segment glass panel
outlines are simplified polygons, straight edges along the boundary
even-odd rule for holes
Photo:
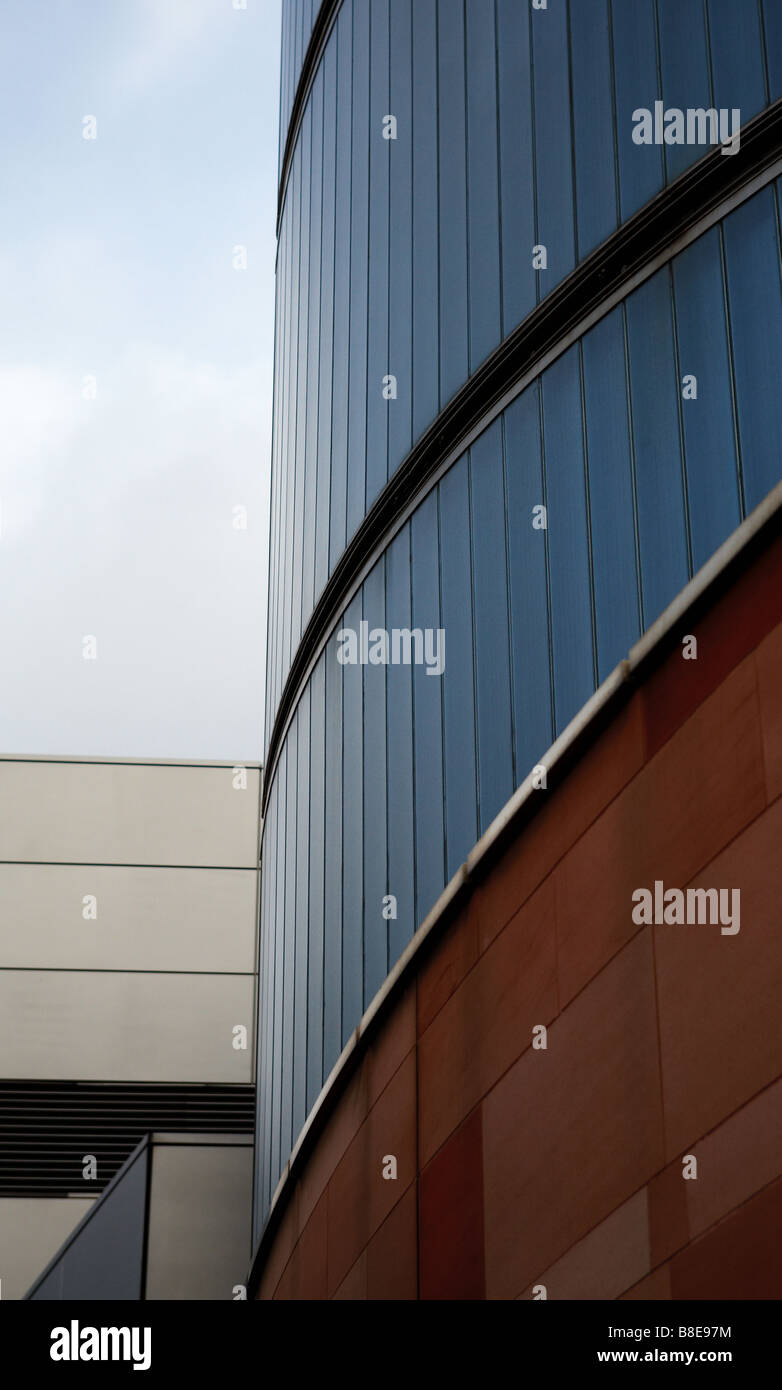
[[[468,5],[466,9],[467,67],[468,195],[470,352],[470,367],[473,372],[499,342],[501,334],[500,299],[500,259],[496,62],[493,6]]]
[[[464,16],[463,0],[439,0],[438,50],[439,60],[439,247],[440,271],[440,395],[443,403],[447,402],[469,375],[467,315],[467,211]]]
[[[699,569],[741,521],[731,377],[719,228],[714,228],[673,260],[673,268],[680,379],[695,378],[682,387],[682,411],[693,563],[693,570]]]
[[[675,358],[671,303],[670,268],[666,266],[626,300],[641,569],[644,628],[649,627],[687,582],[689,575],[687,536],[685,522],[679,411],[679,391]]]
[[[446,813],[447,881],[453,876],[478,838],[475,742],[474,637],[471,584],[470,509],[468,465],[466,455],[444,475],[439,488],[442,582],[442,623],[446,636],[446,661],[443,684]]]
[[[779,480],[782,451],[782,316],[777,218],[773,188],[766,188],[724,220],[724,234],[733,342],[733,353],[746,512],[751,512]]]
[[[414,514],[411,521],[414,640],[421,631],[421,650],[416,652],[413,670],[416,857],[416,928],[441,894],[444,883],[444,822],[442,744],[442,681],[441,662],[447,654],[440,637],[439,559],[437,492],[431,492]]]
[[[364,787],[363,810],[364,880],[364,950],[365,960],[364,1005],[365,1009],[385,979],[388,969],[388,924],[382,913],[382,901],[389,891],[387,879],[386,803],[386,667],[368,664],[364,667]],[[385,595],[385,564],[382,559],[368,575],[364,587],[364,615],[370,637],[379,629],[386,628]]]
[[[473,551],[473,570],[477,691],[479,789],[480,797],[480,833],[484,831],[511,795],[514,783],[511,718],[511,694],[508,637],[508,612],[506,534],[501,422],[497,421],[472,446],[470,459]]]
[[[530,9],[514,0],[497,0],[498,38],[497,42],[502,228],[502,302],[504,333],[509,334],[536,305],[538,276],[532,266],[532,248],[536,243],[532,127],[532,101],[530,71]],[[459,225],[455,218],[451,236]]]
[[[363,856],[362,835],[363,813],[362,727],[363,717],[363,667],[357,664],[342,667],[343,683],[343,780],[342,799],[343,821],[342,994],[342,1024],[341,1043],[343,1047],[363,1012]],[[362,603],[360,592],[346,611],[344,626],[359,635],[362,619]]]
[[[412,672],[410,666],[388,665],[387,670],[387,720],[388,834],[388,893],[397,899],[397,917],[388,922],[389,944],[389,967],[393,966],[413,934],[414,896],[412,697]],[[410,555],[410,529],[407,523],[386,551],[387,594],[386,601],[386,628],[410,629],[411,624]]]
[[[626,220],[656,194],[663,186],[663,156],[661,145],[637,145],[632,139],[634,128],[633,111],[643,108],[653,111],[659,88],[654,0],[612,0],[616,102],[616,120],[620,186],[621,220]]]
[[[546,486],[555,712],[555,732],[558,736],[594,691],[590,562],[583,443],[579,348],[576,344],[545,373],[542,380],[543,436]]]
[[[592,0],[591,5],[575,4],[570,7],[572,69],[572,102],[577,198],[578,255],[582,259],[616,229],[618,217],[615,158],[614,120],[608,0]]]
[[[633,473],[629,423],[624,318],[620,305],[584,337],[582,347],[597,651],[599,683],[603,681],[640,636],[640,596],[638,588]]]

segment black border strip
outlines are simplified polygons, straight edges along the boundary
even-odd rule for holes
[[[445,458],[464,442],[485,417],[488,426],[492,410],[514,384],[528,374],[589,315],[709,213],[717,209],[767,169],[782,152],[782,98],[743,127],[740,150],[735,155],[723,155],[720,146],[713,149],[624,224],[552,291],[483,363],[443,409],[391,477],[339,559],[311,615],[292,662],[278,705],[265,757],[262,815],[266,810],[285,731],[298,702],[311,663],[318,657],[359,573],[384,547],[384,540],[395,521],[417,495],[423,493]]]

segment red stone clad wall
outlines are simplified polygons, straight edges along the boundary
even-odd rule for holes
[[[777,540],[695,626],[699,659],[685,662],[676,646],[554,791],[540,791],[541,807],[419,963],[341,1093],[294,1185],[262,1270],[261,1298],[527,1299],[543,1284],[550,1299],[767,1299],[782,1298],[782,543]],[[670,887],[740,888],[741,929],[725,936],[718,925],[634,925],[631,894],[659,879]],[[536,1024],[548,1028],[546,1050],[531,1046]],[[383,1159],[397,1159],[397,1180],[383,1178]],[[697,1177],[685,1180],[683,1159],[697,1158]]]

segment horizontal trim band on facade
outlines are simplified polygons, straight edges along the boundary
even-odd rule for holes
[[[262,816],[266,809],[280,751],[303,690],[337,620],[396,533],[446,471],[506,407],[567,348],[682,249],[782,172],[782,99],[759,114],[743,129],[740,152],[726,159],[718,148],[706,154],[621,227],[550,293],[483,363],[438,415],[389,480],[338,561],[315,606],[294,657],[278,704],[266,754],[262,794]]]
[[[317,1098],[280,1177],[261,1236],[255,1250],[247,1280],[248,1298],[256,1298],[266,1257],[277,1232],[292,1191],[340,1095],[364,1057],[380,1023],[384,1020],[430,949],[436,945],[455,912],[463,907],[473,890],[512,841],[520,835],[542,805],[539,790],[531,773],[514,793],[449,882],[355,1028]],[[554,791],[595,740],[677,643],[685,623],[688,628],[711,608],[773,540],[782,535],[782,483],[778,484],[688,583],[596,691],[540,760],[546,769],[549,789]]]

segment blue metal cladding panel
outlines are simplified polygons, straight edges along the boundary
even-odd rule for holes
[[[309,890],[310,864],[309,848],[310,800],[310,703],[311,687],[307,687],[299,704],[297,713],[298,729],[297,811],[296,838],[297,855],[296,880],[294,983],[294,1008],[292,1130],[294,1142],[305,1121],[307,1112],[307,1014]]]
[[[364,787],[363,804],[364,893],[364,1007],[368,1005],[382,984],[388,971],[388,918],[383,915],[383,902],[388,893],[387,813],[388,802],[387,779],[386,672],[384,666],[368,664],[364,667],[363,764]],[[386,629],[386,582],[385,563],[381,561],[366,578],[363,593],[363,611],[369,637],[374,641],[373,634]]]
[[[615,83],[616,134],[619,168],[621,219],[626,220],[652,198],[663,186],[664,172],[662,148],[657,145],[639,146],[633,142],[633,112],[643,108],[651,110],[659,96],[655,5],[654,0],[612,0],[613,36]]]
[[[274,1193],[284,1161],[281,1157],[280,1141],[281,1137],[282,1037],[283,1013],[284,951],[285,900],[286,888],[286,842],[287,744],[280,758],[277,775],[278,790],[277,819],[278,832],[275,845],[276,859],[276,905],[274,921],[274,986],[272,1056],[272,1079],[270,1117],[270,1195]]]
[[[470,367],[473,372],[501,339],[500,277],[499,178],[496,67],[496,47],[493,4],[466,5],[466,73],[468,172],[469,327]]]
[[[283,935],[283,975],[282,990],[283,1004],[281,1105],[280,1109],[281,1163],[285,1162],[292,1146],[293,1064],[294,1040],[294,985],[297,891],[297,855],[298,711],[287,738],[287,786],[285,838],[286,844],[285,897],[285,915],[280,925]]]
[[[412,22],[410,5],[395,3],[391,9],[390,57],[390,101],[388,114],[394,115],[397,123],[396,138],[387,142],[390,168],[390,205],[389,316],[389,371],[397,377],[397,399],[389,405],[389,473],[393,473],[408,453],[412,442],[412,181],[413,141],[412,105]]]
[[[332,639],[326,649],[326,676],[325,851],[323,1034],[323,1059],[324,1075],[328,1076],[342,1049],[342,944],[343,922],[342,880],[343,844],[342,838],[343,766],[343,670],[337,659],[338,644]]]
[[[313,606],[314,594],[314,563],[318,461],[318,418],[319,396],[321,243],[323,135],[322,86],[318,83],[307,108],[311,124],[311,171],[309,235],[310,245],[309,262],[308,309],[309,313],[307,374],[305,388],[307,409],[305,470],[306,482],[304,524],[302,543],[303,569],[302,592],[302,627],[305,627]]]
[[[265,1004],[265,1019],[263,1031],[263,1056],[272,1060],[274,1051],[274,1027],[276,948],[277,895],[278,815],[280,779],[276,778],[274,792],[269,804],[268,850],[264,857],[264,875],[268,874],[271,884],[267,905],[267,915],[263,922],[264,936],[264,956],[266,976],[264,980]],[[264,1206],[268,1206],[272,1196],[270,1159],[272,1144],[272,1107],[274,1083],[274,1070],[272,1065],[266,1065],[264,1108],[264,1141],[263,1154],[265,1165],[263,1187]]]
[[[720,230],[717,226],[677,257],[673,267],[680,378],[695,378],[682,388],[682,417],[694,571],[698,570],[741,521],[737,458],[732,401],[731,365],[728,344]]]
[[[447,648],[441,646],[440,627],[438,508],[436,492],[431,492],[414,514],[411,522],[412,616],[414,634],[422,633],[421,650],[416,653],[413,672],[414,786],[416,813],[416,881],[415,924],[421,922],[444,888],[444,827],[442,729],[442,676],[438,664],[448,657]]]
[[[569,52],[567,6],[562,5],[537,11],[532,16],[532,64],[534,92],[538,243],[547,247],[548,269],[541,272],[540,284],[541,298],[558,284],[571,270],[575,262],[575,230],[570,93],[569,88]]]
[[[684,508],[679,409],[679,385],[676,365],[669,267],[664,267],[628,299],[626,306],[630,359],[631,400],[638,511],[644,628],[652,623],[687,582],[689,575],[687,532]]]
[[[767,101],[759,6],[755,2],[738,4],[733,0],[707,0],[712,59],[714,94],[714,106],[718,108],[740,109],[742,126],[763,107]]]
[[[471,572],[469,473],[464,456],[444,477],[439,488],[442,613],[442,624],[446,634],[446,663],[443,678],[444,757],[445,779],[445,837],[447,853],[446,878],[450,880],[478,838],[475,738],[475,672]]]
[[[350,258],[350,351],[346,534],[350,540],[363,517],[365,509],[367,436],[367,377],[370,131],[369,110],[369,7],[365,2],[353,6],[352,153]]]
[[[370,507],[386,483],[388,466],[388,415],[390,402],[384,394],[383,382],[392,372],[389,361],[389,142],[383,138],[383,120],[389,113],[389,21],[388,0],[369,0],[370,16],[370,109],[369,132],[370,166],[369,201],[368,353],[367,374],[366,508]]]
[[[395,898],[397,916],[388,921],[389,967],[393,965],[413,935],[414,927],[415,861],[413,775],[412,672],[408,665],[388,665],[387,673],[388,894]],[[411,629],[410,529],[408,523],[399,533],[386,552],[386,628]]]
[[[765,46],[769,85],[769,97],[772,102],[778,100],[782,94],[782,7],[777,0],[762,0],[765,40]]]
[[[334,307],[336,130],[336,46],[332,43],[327,49],[322,69],[323,91],[323,160],[322,195],[320,345],[318,406],[318,469],[317,473],[314,590],[316,601],[326,581],[328,572],[330,508]]]
[[[661,96],[666,108],[711,108],[711,84],[704,4],[702,0],[658,0],[658,7],[662,85]],[[699,145],[665,145],[664,152],[668,180],[674,178],[704,154]]]
[[[638,589],[633,464],[630,434],[624,311],[619,305],[582,340],[582,352],[596,625],[598,681],[604,680],[640,636],[640,598]]]
[[[617,189],[609,27],[609,0],[594,0],[587,6],[577,4],[570,6],[570,34],[572,61],[572,102],[574,151],[577,191],[577,233],[579,258],[585,257],[615,230],[618,220]]]
[[[413,434],[417,438],[435,418],[439,407],[439,375],[437,358],[439,335],[438,300],[438,200],[437,196],[438,162],[436,0],[414,0],[412,14],[413,186],[413,291],[412,332]],[[394,0],[405,5],[407,0]]]
[[[508,606],[508,573],[506,539],[506,512],[501,421],[496,421],[472,446],[470,456],[477,704],[480,831],[484,831],[508,799],[513,789],[513,761]]]
[[[334,567],[346,545],[347,476],[350,297],[352,94],[352,8],[348,3],[340,12],[337,23],[337,97],[334,286],[334,332],[333,343],[331,484],[329,550],[329,573]]]
[[[293,174],[293,207],[290,273],[291,295],[291,330],[288,366],[287,423],[289,447],[286,453],[287,494],[285,516],[285,529],[282,540],[286,577],[282,593],[282,654],[283,670],[287,669],[290,663],[294,559],[293,554],[295,529],[294,525],[300,457],[297,434],[297,404],[299,337],[299,280],[301,233],[300,209],[301,193],[301,163],[299,146]]]
[[[515,0],[497,0],[497,46],[500,159],[500,194],[502,213],[502,309],[504,334],[511,332],[536,305],[538,291],[538,277],[532,265],[532,248],[536,244],[531,70],[530,65],[530,10]],[[461,143],[458,136],[455,143],[457,151]],[[443,176],[441,156],[441,181]]]
[[[585,475],[579,345],[575,345],[544,374],[542,385],[544,458],[545,462],[554,692],[555,734],[559,734],[594,691],[594,670],[586,479]]]
[[[297,538],[303,536],[306,508],[305,496],[307,489],[307,430],[308,422],[307,399],[308,340],[310,320],[309,305],[310,273],[310,239],[311,153],[311,111],[307,109],[300,144],[301,166],[300,247],[299,266],[299,314],[298,337],[296,447],[296,503],[293,535]],[[302,547],[296,547],[293,558],[293,583],[291,637],[291,650],[295,650],[300,640],[302,628],[302,598],[304,582],[305,555]]]
[[[343,667],[343,773],[342,796],[343,828],[342,851],[342,991],[341,1000],[342,1020],[341,1043],[342,1047],[363,1011],[363,852],[362,837],[363,815],[363,667],[357,664]],[[346,610],[344,622],[346,628],[358,634],[363,617],[361,592]]]
[[[520,783],[553,741],[553,726],[551,690],[547,561],[547,534],[539,509],[545,505],[541,444],[539,383],[535,382],[509,407],[504,416],[509,558],[509,574],[516,779]]]
[[[316,666],[309,684],[311,700],[310,719],[310,793],[309,872],[308,969],[307,998],[307,1060],[306,1105],[309,1112],[320,1092],[324,1080],[323,1063],[323,1015],[325,846],[325,653]],[[297,1020],[297,1027],[303,1028],[305,1023]]]
[[[469,375],[466,134],[464,0],[439,0],[438,12],[439,168],[439,192],[440,396],[443,403],[447,402],[463,384]]]
[[[779,479],[782,450],[782,331],[777,210],[773,190],[768,187],[725,219],[724,232],[738,410],[746,511],[753,511]]]

